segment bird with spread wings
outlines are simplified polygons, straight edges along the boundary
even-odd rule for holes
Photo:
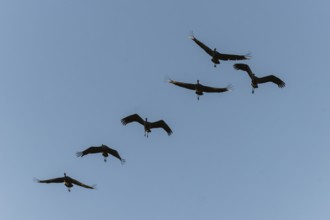
[[[231,87],[229,84],[227,87],[221,88],[205,86],[199,83],[199,81],[198,79],[196,84],[192,84],[188,83],[180,82],[172,80],[169,80],[169,83],[171,83],[177,86],[192,90],[195,90],[196,95],[197,93],[197,98],[199,101],[199,96],[203,95],[204,92],[209,93],[220,93],[224,92],[231,91]]]
[[[42,180],[36,179],[37,182],[42,183],[48,183],[46,184],[53,183],[64,183],[64,184],[68,189],[69,193],[71,190],[69,189],[75,185],[77,185],[86,188],[91,189],[95,189],[95,186],[90,186],[82,183],[77,180],[70,177],[65,174],[67,173],[64,173],[64,177],[55,178],[51,179]]]
[[[279,78],[273,75],[269,75],[264,77],[259,77],[255,76],[255,75],[247,64],[239,63],[238,64],[234,64],[234,68],[237,70],[241,70],[247,72],[249,76],[251,79],[252,93],[254,93],[254,89],[257,88],[258,88],[258,84],[267,83],[267,82],[271,82],[275,84],[280,88],[286,87],[285,86],[285,82],[283,81]]]
[[[120,160],[123,165],[125,163],[125,159],[121,158],[121,157],[118,152],[118,151],[111,148],[106,145],[102,144],[101,146],[92,146],[88,148],[83,151],[79,152],[76,153],[77,157],[82,157],[89,154],[102,153],[102,154],[104,157],[104,161],[106,162],[109,155],[109,154]]]
[[[136,122],[144,126],[145,135],[144,136],[148,137],[148,133],[150,133],[152,128],[160,128],[164,129],[167,133],[169,135],[171,135],[173,133],[171,129],[166,123],[164,120],[161,120],[153,122],[149,122],[147,118],[144,120],[137,114],[132,114],[134,115],[130,115],[122,119],[121,120],[122,124],[125,125],[129,123]]]
[[[214,63],[214,67],[216,67],[217,64],[220,64],[220,60],[228,61],[229,60],[233,61],[238,60],[245,60],[250,59],[250,58],[249,54],[245,55],[239,55],[227,54],[219,53],[215,47],[213,50],[200,41],[192,34],[190,37],[190,38],[209,55],[213,58],[210,60]]]

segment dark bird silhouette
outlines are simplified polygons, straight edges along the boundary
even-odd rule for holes
[[[74,186],[72,185],[77,185],[86,188],[91,189],[95,189],[95,186],[89,186],[82,183],[66,175],[66,173],[64,173],[64,177],[62,177],[51,179],[45,180],[41,180],[35,179],[40,183],[64,183],[64,184],[68,189],[69,193],[71,191],[70,188]]]
[[[88,154],[101,153],[104,157],[104,161],[106,162],[109,154],[117,158],[121,161],[122,164],[125,163],[125,159],[122,159],[117,150],[115,150],[107,146],[102,144],[101,146],[92,146],[83,151],[79,152],[76,153],[77,157],[82,157]]]
[[[216,67],[217,64],[221,64],[219,60],[226,60],[224,61],[233,60],[245,60],[250,58],[250,56],[248,55],[240,55],[224,54],[220,53],[214,48],[213,50],[208,47],[207,46],[192,35],[189,37],[199,46],[208,54],[212,57],[211,61],[214,63],[214,67]]]
[[[226,92],[231,90],[231,86],[230,85],[224,88],[218,88],[205,86],[199,83],[199,80],[197,80],[197,84],[193,84],[180,82],[172,80],[168,80],[170,81],[168,82],[173,84],[187,89],[194,90],[197,95],[197,99],[199,100],[199,96],[203,95],[203,92],[212,93],[219,93]]]
[[[152,128],[162,128],[166,131],[168,135],[171,135],[173,133],[169,126],[164,122],[166,121],[161,120],[154,122],[148,122],[147,117],[144,121],[138,114],[134,114],[121,119],[122,124],[125,125],[132,122],[137,122],[144,126],[144,130],[145,132],[144,136],[148,137],[148,133],[150,133]]]
[[[254,93],[254,89],[257,88],[258,88],[258,84],[270,82],[277,84],[279,88],[281,88],[285,87],[285,82],[273,75],[269,75],[264,77],[260,77],[260,78],[256,76],[255,75],[247,64],[239,63],[238,64],[234,64],[234,68],[237,70],[242,70],[247,72],[251,79],[252,93]]]

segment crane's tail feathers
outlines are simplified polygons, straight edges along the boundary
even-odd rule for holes
[[[83,153],[81,152],[77,152],[76,155],[78,157],[82,157],[83,155]]]
[[[126,160],[125,159],[121,159],[121,163],[123,166],[126,162]]]

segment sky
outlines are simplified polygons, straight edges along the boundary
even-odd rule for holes
[[[330,216],[330,148],[329,144],[330,116],[328,63],[330,56],[329,1],[323,0],[306,1],[290,0],[267,1],[255,0],[158,1],[98,0],[0,0],[0,119],[0,169],[3,176],[0,191],[0,219],[17,220],[55,219],[176,220],[224,219],[229,220],[328,220]],[[215,68],[208,55],[189,38],[193,30],[195,37],[221,53],[240,54],[251,53],[252,59],[242,62],[248,64],[257,76],[273,74],[285,81],[286,87],[282,89],[272,84],[262,84],[252,95],[250,81],[246,73],[233,69],[234,61],[224,61]],[[151,121],[164,119],[174,132],[170,137],[160,129],[152,131],[147,139],[143,135],[143,128],[138,124],[121,125],[120,119],[134,113]],[[168,79],[195,84],[197,78],[204,85],[219,87],[232,85],[233,90],[227,93],[202,95],[198,101],[194,92],[169,84]],[[126,161],[124,165],[111,156],[105,164],[102,155],[92,155],[77,159],[75,152],[103,143],[117,150]],[[88,185],[97,184],[97,191],[74,186],[69,193],[63,184],[43,184],[35,182],[33,178],[44,179],[62,177],[64,173]]]

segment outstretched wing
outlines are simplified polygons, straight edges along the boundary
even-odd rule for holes
[[[169,134],[167,135],[171,135],[173,133],[169,126],[164,122],[166,121],[161,120],[154,122],[148,124],[150,124],[150,128],[162,128]]]
[[[202,87],[203,92],[214,93],[218,93],[230,91],[231,87],[232,86],[228,86],[224,88],[222,88],[210,87],[202,85],[201,87]]]
[[[196,86],[196,84],[192,84],[180,82],[172,80],[169,80],[169,83],[171,83],[180,87],[187,88],[185,89],[195,90]]]
[[[44,180],[38,180],[38,179],[36,180],[40,183],[63,183],[64,181],[64,177],[59,177],[61,178],[56,178]]]
[[[126,161],[123,159],[122,159],[117,150],[115,150],[109,147],[105,147],[107,153],[108,153],[117,158],[123,163]]]
[[[223,54],[211,49],[192,35],[192,36],[189,37],[198,45],[207,53],[211,56],[215,58],[215,59],[226,60],[245,60],[250,58],[250,56],[248,55],[239,55],[227,54]],[[215,55],[214,57],[214,53],[215,51]]]
[[[71,183],[85,188],[94,189],[94,187],[90,186],[89,186],[78,181],[72,178],[67,176],[67,179],[68,177]]]
[[[78,152],[76,153],[77,157],[82,157],[88,154],[97,153],[103,152],[102,151],[102,147],[95,146],[91,146],[93,147],[90,147],[83,151],[82,152]]]
[[[134,114],[129,116],[128,116],[122,119],[121,120],[122,124],[125,125],[132,122],[137,122],[141,124],[142,125],[144,125],[144,121],[138,114]]]
[[[285,82],[283,81],[279,78],[273,75],[268,75],[270,76],[266,76],[264,77],[258,78],[258,83],[261,83],[272,82],[278,85],[278,87],[282,88],[285,87]]]
[[[237,70],[239,70],[246,71],[250,77],[251,79],[255,76],[254,75],[250,68],[247,64],[239,63],[238,64],[234,64],[234,68]]]
[[[208,54],[211,56],[213,56],[213,50],[208,47],[203,43],[196,38],[192,35],[192,36],[189,37],[199,46]]]
[[[215,57],[216,59],[225,60],[245,60],[251,58],[247,55],[238,55],[228,54],[224,54],[217,52],[216,53]]]

